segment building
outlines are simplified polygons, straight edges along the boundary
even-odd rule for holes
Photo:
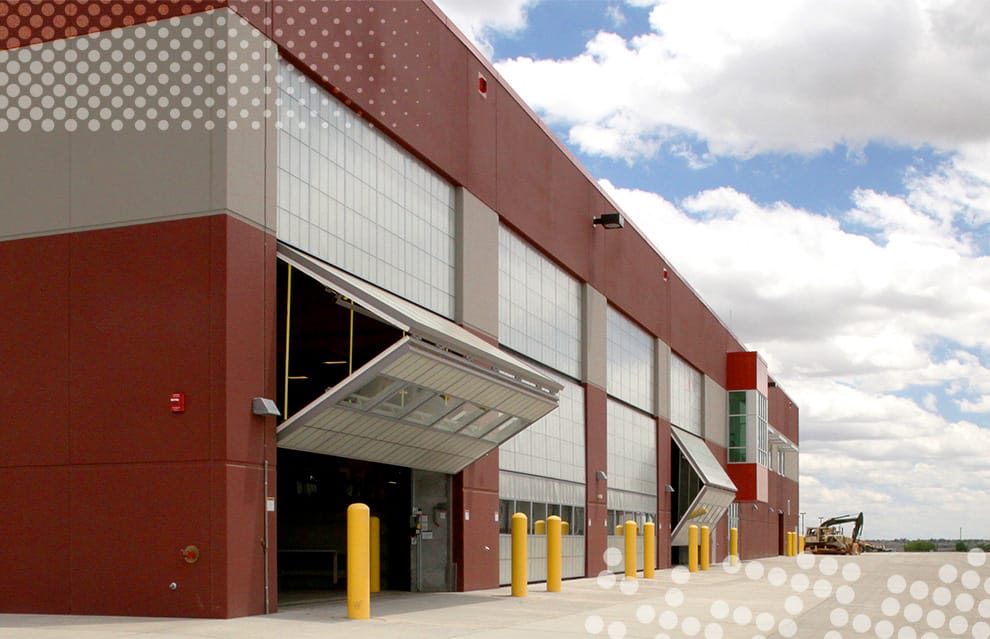
[[[660,568],[681,562],[689,522],[710,524],[715,560],[725,557],[729,524],[739,527],[743,558],[776,555],[798,520],[798,411],[757,354],[746,349],[659,252],[630,225],[616,229],[592,220],[619,210],[538,119],[429,1],[189,0],[28,1],[0,3],[0,301],[0,404],[1,568],[6,584],[0,612],[227,617],[264,613],[297,590],[339,588],[345,505],[364,500],[381,519],[383,588],[407,590],[472,590],[505,583],[507,519],[521,510],[534,522],[557,513],[567,522],[565,576],[597,575],[602,569],[618,523],[657,521]]]

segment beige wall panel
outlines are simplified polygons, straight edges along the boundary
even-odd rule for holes
[[[658,416],[666,420],[670,421],[671,403],[670,376],[671,347],[659,339],[656,342],[656,371],[655,376],[657,385],[656,394],[657,402],[656,400]]]
[[[727,408],[727,392],[707,375],[703,377],[704,382],[703,401],[704,439],[723,447],[727,446],[727,431],[728,425]]]
[[[19,50],[14,63],[22,70],[45,69],[21,81],[20,120],[10,122],[0,134],[0,189],[5,201],[0,216],[0,237],[60,232],[200,215],[225,209],[259,226],[274,227],[274,189],[274,176],[265,171],[269,158],[274,166],[274,118],[265,118],[266,109],[273,107],[276,48],[232,12],[226,9],[56,42]],[[179,56],[172,42],[190,42],[193,46]],[[2,53],[0,62],[11,59],[9,53]],[[19,133],[21,127],[31,127],[30,133]]]
[[[23,132],[0,132],[0,239],[15,236],[48,233],[67,227],[69,218],[69,133]]]
[[[212,203],[210,172],[210,137],[202,131],[168,131],[78,132],[74,134],[71,157],[71,188],[72,198],[71,227],[78,228],[136,222],[212,210],[222,205]]]
[[[258,32],[241,19],[235,18],[228,32],[226,49],[237,54],[227,80],[227,96],[237,100],[237,104],[228,109],[228,120],[222,166],[217,166],[226,188],[226,209],[260,226],[274,230],[276,217],[275,198],[275,170],[266,172],[266,166],[275,167],[277,160],[277,136],[274,135],[277,108],[274,103],[276,94],[275,77],[278,68],[277,49]],[[269,188],[272,195],[269,207]],[[265,117],[266,109],[271,117]]]
[[[499,216],[467,190],[459,187],[456,191],[456,297],[455,316],[458,323],[471,327],[493,337],[498,338],[499,236]]]
[[[606,297],[587,283],[583,287],[583,311],[584,317],[582,338],[584,350],[582,355],[583,359],[583,381],[603,389],[607,388],[607,323],[608,303]]]

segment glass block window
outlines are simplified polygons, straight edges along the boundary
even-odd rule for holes
[[[294,246],[444,316],[452,318],[454,306],[454,228],[455,196],[453,187],[286,62],[281,60],[278,99],[278,238]]]
[[[560,393],[558,408],[531,425],[499,448],[499,467],[504,470],[585,484],[585,394],[582,386],[562,377],[543,370],[546,374],[563,385],[563,389]]]
[[[699,436],[703,436],[702,423],[703,387],[703,378],[701,373],[675,354],[671,354],[670,362],[671,414],[671,422],[682,429]]]
[[[608,307],[607,320],[607,390],[609,394],[651,414],[655,414],[655,388],[654,361],[655,341],[652,336],[612,307]]]
[[[501,343],[571,377],[578,378],[581,372],[581,339],[582,325],[581,288],[580,283],[506,228],[501,227],[499,234],[499,338]]]
[[[609,490],[617,490],[655,496],[657,484],[656,447],[656,424],[655,419],[610,399],[607,404],[607,470]]]

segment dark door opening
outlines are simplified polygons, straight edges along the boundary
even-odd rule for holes
[[[786,536],[784,522],[784,517],[783,513],[778,513],[778,555],[786,555]]]
[[[381,590],[410,591],[410,532],[411,470],[406,468],[285,449],[278,449],[277,545],[278,553],[278,590],[280,603],[288,603],[342,595],[346,590],[346,512],[349,505],[358,502],[367,504],[373,516],[379,517],[381,524]]]
[[[671,505],[672,529],[676,527],[683,517],[687,516],[687,511],[692,502],[701,490],[701,479],[691,466],[686,457],[677,445],[673,444],[671,448],[671,477],[674,482],[674,491],[671,495]],[[671,546],[671,565],[688,565],[688,549],[687,545]]]

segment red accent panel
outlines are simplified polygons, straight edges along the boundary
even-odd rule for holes
[[[749,390],[757,388],[757,352],[732,352],[727,354],[727,390]]]
[[[0,512],[5,513],[0,522],[0,571],[3,576],[3,595],[0,599],[0,613],[17,613],[27,611],[52,614],[66,612],[66,605],[69,595],[69,572],[70,566],[69,547],[70,531],[65,524],[69,516],[69,471],[63,467],[51,468],[0,468]]]
[[[211,481],[209,464],[205,463],[75,466],[69,476],[72,573],[70,613],[79,614],[100,614],[156,616],[217,616],[222,608],[211,585],[211,576],[215,570],[215,549],[210,542]],[[179,550],[189,544],[198,545],[201,558],[194,564],[186,564]],[[174,581],[176,590],[169,588]]]
[[[71,457],[73,463],[95,463],[209,459],[211,403],[209,377],[211,360],[222,355],[211,341],[210,278],[203,275],[210,272],[210,218],[152,224],[71,235],[70,346],[70,375]],[[167,406],[170,394],[178,388],[186,393],[186,413],[172,414]]]
[[[759,390],[762,394],[767,395],[769,390],[768,381],[768,372],[766,363],[755,350],[746,352],[729,352],[726,356],[727,380],[727,390]]]
[[[68,463],[69,424],[67,419],[69,395],[68,353],[69,349],[69,315],[64,303],[69,289],[68,236],[58,236],[0,243],[0,272],[6,275],[0,279],[0,296],[4,307],[0,320],[0,411],[6,426],[0,429],[0,466],[59,465]]]
[[[6,0],[0,3],[0,51],[125,27],[221,8],[227,5],[226,0],[176,0],[152,2],[145,0]]]
[[[754,501],[767,502],[769,498],[768,469],[758,464],[742,464],[736,463],[727,465],[727,473],[737,488],[736,501]]]
[[[607,531],[605,523],[607,518],[607,480],[599,480],[596,475],[599,470],[607,471],[607,395],[604,389],[588,384],[584,384],[585,396],[585,444],[586,466],[586,508],[587,518],[592,523],[586,525],[586,575],[596,575],[606,568],[604,553],[607,547]]]
[[[454,477],[454,545],[453,549],[454,559],[458,566],[458,590],[465,591],[498,587],[499,577],[499,523],[494,519],[499,510],[499,499],[498,450],[496,449],[465,469]],[[471,519],[465,519],[468,512]]]

